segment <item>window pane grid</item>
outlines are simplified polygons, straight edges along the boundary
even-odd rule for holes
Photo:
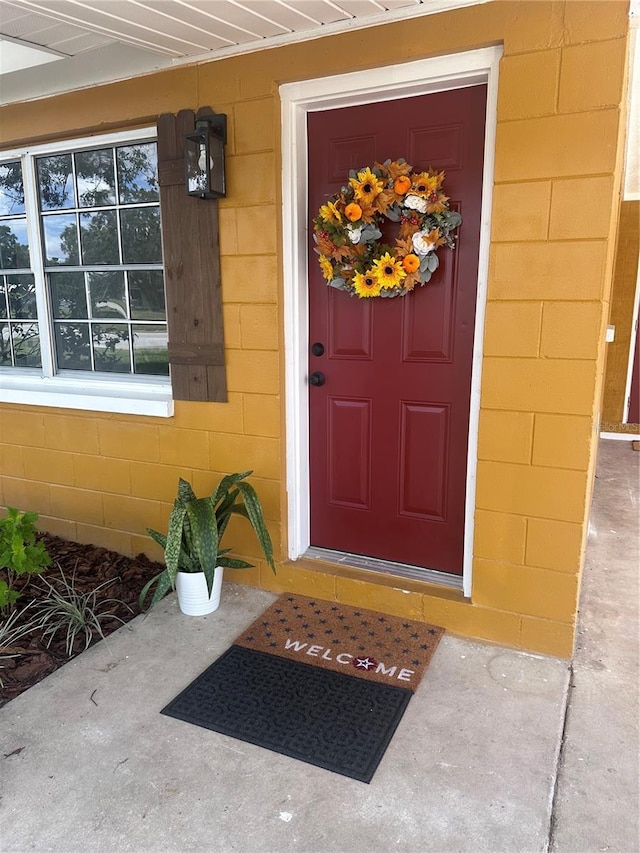
[[[95,148],[69,154],[37,158],[38,194],[47,288],[51,308],[55,356],[58,370],[135,375],[145,374],[168,375],[167,333],[161,248],[156,144],[135,142],[127,145]],[[135,310],[131,288],[134,282],[136,291]],[[53,186],[45,184],[52,177]]]
[[[21,160],[0,164],[0,366],[16,368],[41,368],[41,356],[35,282],[32,270],[25,204],[25,189]]]

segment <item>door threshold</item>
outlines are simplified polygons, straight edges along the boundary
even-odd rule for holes
[[[460,590],[463,590],[463,576],[456,575],[422,567],[382,560],[358,554],[354,554],[311,546],[302,556],[309,559],[321,560],[360,569],[408,578],[414,580]]]

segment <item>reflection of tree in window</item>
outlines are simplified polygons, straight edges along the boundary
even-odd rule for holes
[[[25,209],[25,203],[24,190],[21,165],[19,161],[1,164],[0,167],[0,215],[7,215],[23,213]]]
[[[54,319],[79,319],[88,317],[84,279],[84,272],[55,272],[48,275]]]
[[[0,366],[35,367],[41,367],[40,343],[37,323],[0,323]]]
[[[162,257],[159,211],[158,207],[147,207],[121,210],[121,218],[123,257],[124,263],[161,263]]]
[[[148,143],[139,145],[125,146],[117,148],[117,159],[120,203],[124,204],[159,201],[157,173],[157,148],[155,143]]]
[[[89,329],[88,324],[55,324],[55,336],[58,366],[63,369],[71,369],[90,370],[91,366],[89,346]]]
[[[29,247],[20,242],[17,236],[9,225],[0,225],[0,260],[1,268],[6,269],[17,269],[24,268],[28,269],[30,265]]]
[[[112,210],[101,211],[81,214],[80,218],[82,253],[82,264],[119,264],[119,254],[117,232],[117,223],[116,212]]]
[[[102,325],[93,325],[92,332],[94,358],[96,370],[127,373],[131,371],[129,347],[129,327],[125,325]]]
[[[99,150],[80,152],[76,154],[76,168],[79,202],[79,207],[101,207],[115,204],[114,174],[113,153],[112,148]]]
[[[64,154],[46,157],[36,158],[39,183],[40,204],[42,210],[51,210],[69,208],[74,206],[74,193],[71,154]]]
[[[37,196],[34,200],[27,189],[27,204],[39,208],[47,287],[56,365],[59,370],[168,375],[166,314],[162,260],[156,142],[141,142],[33,157],[37,182]],[[0,366],[41,366],[35,279],[30,267],[21,161],[0,164]]]
[[[12,324],[12,331],[15,365],[21,367],[41,367],[40,344],[37,324],[21,324]]]
[[[35,283],[33,275],[12,275],[6,277],[6,285],[9,309],[9,316],[13,319],[37,319]]]
[[[164,320],[166,315],[165,303],[164,282],[162,270],[138,270],[129,272],[128,278],[129,282],[129,293],[132,318],[138,320]]]
[[[124,273],[120,271],[88,272],[88,281],[90,294],[91,316],[103,318],[107,317],[128,319],[125,289]]]

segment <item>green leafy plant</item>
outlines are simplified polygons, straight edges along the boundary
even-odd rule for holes
[[[35,625],[33,621],[23,619],[28,609],[33,606],[33,600],[19,611],[15,610],[5,619],[0,622],[0,669],[4,668],[4,661],[20,656],[23,652],[16,644],[25,636],[30,633],[35,629]],[[0,676],[0,687],[5,685]]]
[[[35,523],[38,517],[37,513],[20,511],[13,507],[7,507],[7,515],[0,520],[0,570],[4,570],[5,577],[0,579],[0,608],[11,608],[19,596],[19,591],[15,589],[18,579],[42,572],[52,561],[43,543],[36,541],[36,531]]]
[[[244,480],[254,472],[246,471],[225,476],[210,496],[197,498],[190,484],[184,478],[179,480],[178,493],[170,516],[167,535],[147,528],[149,535],[164,548],[166,568],[147,583],[140,594],[140,605],[141,609],[150,590],[155,587],[149,606],[153,607],[169,590],[175,588],[175,579],[178,571],[189,572],[204,572],[210,595],[217,566],[235,569],[250,568],[253,564],[226,556],[232,549],[220,547],[226,529],[232,515],[242,516],[250,522],[267,561],[275,574],[272,542],[264,520],[261,504],[253,486]]]
[[[114,604],[121,604],[128,607],[122,600],[111,598],[98,600],[98,592],[109,584],[114,583],[114,579],[107,580],[87,592],[81,592],[76,589],[75,573],[69,581],[60,567],[60,589],[43,577],[47,595],[36,603],[33,613],[33,620],[35,627],[41,630],[43,639],[48,638],[47,649],[58,631],[66,631],[66,650],[68,657],[72,656],[74,643],[77,636],[84,636],[85,640],[84,650],[88,647],[95,634],[104,639],[102,624],[106,619],[115,619],[124,625],[123,620],[105,607]]]

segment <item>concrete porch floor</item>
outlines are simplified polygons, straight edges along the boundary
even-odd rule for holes
[[[627,442],[601,442],[576,654],[573,663],[445,636],[370,785],[366,785],[159,714],[159,710],[197,675],[274,599],[273,594],[225,584],[221,609],[207,618],[182,617],[172,595],[146,618],[138,618],[0,710],[0,850],[4,853],[39,851],[106,853],[126,851],[233,851],[238,853],[436,851],[528,853],[551,850],[560,853],[638,852],[638,470],[640,459]]]

